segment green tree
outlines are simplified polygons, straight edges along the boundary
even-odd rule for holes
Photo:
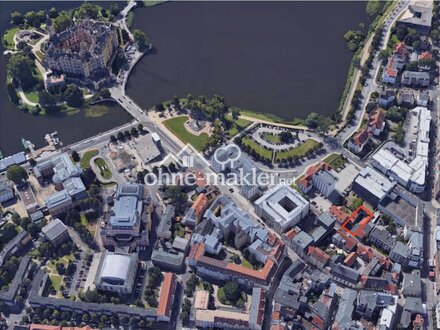
[[[306,124],[308,128],[313,129],[317,128],[318,124],[319,115],[317,113],[313,112],[309,114],[306,119]]]
[[[25,169],[18,165],[12,165],[8,167],[7,172],[7,178],[12,181],[16,184],[20,184],[27,180],[28,179],[28,175]]]
[[[133,32],[133,36],[135,41],[138,45],[139,49],[143,49],[148,41],[148,40],[144,32],[138,29],[135,29]]]
[[[56,8],[55,7],[51,7],[48,11],[48,16],[52,19],[56,18],[58,16],[58,12]]]
[[[80,161],[80,157],[77,151],[73,150],[71,154],[71,156],[73,160],[73,161],[78,162]]]
[[[107,99],[111,97],[111,94],[108,88],[104,88],[102,89],[101,89],[99,93],[100,95],[103,99]]]
[[[75,16],[79,18],[90,18],[94,19],[98,18],[99,12],[99,8],[95,4],[88,2],[83,4],[82,4],[75,13]]]
[[[34,69],[34,64],[31,58],[20,53],[11,56],[8,61],[7,66],[7,70],[10,75],[19,82],[20,82],[21,86],[24,90],[27,90],[33,86],[35,82],[34,73],[33,75]]]
[[[112,15],[117,16],[120,12],[121,11],[118,5],[119,4],[114,4],[110,6],[110,11]]]
[[[67,14],[63,13],[56,17],[53,22],[55,31],[58,33],[63,31],[70,27],[72,23],[72,20]]]
[[[238,120],[239,116],[240,116],[240,112],[239,109],[235,108],[231,110],[231,114],[232,118],[234,121]]]
[[[7,85],[8,96],[9,96],[11,102],[15,104],[19,104],[20,99],[13,85],[9,82]]]
[[[45,90],[43,90],[38,93],[39,101],[41,107],[45,109],[48,114],[52,114],[58,111],[59,111],[59,107],[57,106],[57,102],[56,97]]]
[[[11,13],[10,20],[11,24],[18,25],[19,25],[24,23],[24,19],[23,15],[19,12],[17,11],[15,11]]]
[[[63,94],[63,97],[67,104],[72,107],[81,107],[84,103],[84,99],[82,91],[75,85],[68,85],[66,89]]]
[[[241,292],[237,282],[228,282],[221,288],[223,288],[225,296],[230,302],[236,302],[241,296]]]

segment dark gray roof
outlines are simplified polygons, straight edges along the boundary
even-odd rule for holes
[[[346,281],[355,285],[359,282],[360,273],[356,270],[340,264],[335,264],[337,265],[331,265],[331,271],[334,276],[342,280]]]
[[[329,212],[323,212],[322,214],[318,216],[318,220],[325,228],[329,228],[333,227],[335,223],[335,219],[331,216]]]
[[[29,236],[29,233],[24,230],[19,233],[10,241],[4,246],[2,251],[0,253],[0,267],[4,262],[4,261],[18,250],[21,246],[22,241],[27,237]]]
[[[47,224],[47,225],[42,228],[42,232],[48,240],[52,241],[67,231],[67,228],[62,221],[57,218],[56,218],[52,220]]]
[[[38,307],[40,306],[53,309],[62,310],[79,311],[93,313],[100,315],[118,315],[129,316],[137,318],[142,317],[157,317],[157,310],[154,308],[140,308],[135,306],[131,306],[119,304],[101,303],[90,303],[79,301],[74,301],[67,299],[61,299],[45,297],[41,297],[41,293],[48,280],[48,275],[41,269],[35,276],[32,283],[32,287],[29,294],[29,304],[33,307]]]
[[[157,233],[159,237],[169,235],[171,235],[171,230],[172,224],[175,214],[175,210],[174,206],[168,204],[162,215],[162,217],[159,224],[157,229]]]
[[[9,287],[8,291],[0,291],[0,301],[7,301],[11,302],[15,300],[17,294],[19,289],[22,284],[22,282],[31,262],[31,260],[30,256],[24,256],[21,260],[18,268],[15,274],[10,287]]]

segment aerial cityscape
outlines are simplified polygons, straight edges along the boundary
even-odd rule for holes
[[[90,1],[0,1],[2,52],[0,60],[0,312],[0,329],[32,330],[105,329],[160,329],[345,330],[440,329],[440,156],[438,130],[440,111],[440,2],[436,0],[356,1],[222,1],[217,2],[131,0],[106,2]]]

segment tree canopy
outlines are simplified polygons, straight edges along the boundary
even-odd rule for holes
[[[8,60],[7,68],[8,73],[15,79],[20,83],[23,90],[27,90],[32,87],[35,83],[34,70],[34,64],[31,58],[20,53],[12,55]]]
[[[23,168],[19,165],[12,165],[8,167],[7,172],[7,178],[12,181],[16,184],[20,184],[27,180],[28,179],[28,175],[25,169]]]
[[[133,32],[133,36],[135,41],[138,45],[139,49],[143,49],[146,45],[148,41],[148,39],[143,31],[139,30],[140,29],[135,29]]]

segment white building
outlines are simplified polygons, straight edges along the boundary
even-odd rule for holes
[[[255,210],[257,214],[267,222],[267,224],[274,228],[277,232],[282,233],[295,225],[309,213],[309,202],[305,199],[295,190],[289,186],[283,185],[278,185],[269,190],[255,202]]]
[[[418,116],[418,132],[417,139],[414,143],[414,158],[408,162],[398,159],[393,153],[386,149],[381,149],[375,153],[372,159],[372,165],[390,178],[396,181],[401,185],[405,187],[412,192],[416,193],[420,193],[424,191],[426,182],[426,171],[428,166],[429,154],[429,146],[430,140],[429,135],[430,129],[431,115],[428,109],[423,107],[417,107],[411,111],[409,115]]]
[[[324,196],[328,197],[335,189],[336,177],[328,171],[322,169],[313,175],[312,180],[313,186],[315,186]]]
[[[133,289],[138,265],[138,257],[137,253],[121,253],[111,252],[104,250],[100,260],[94,283],[95,283],[97,289],[110,292],[114,292],[120,294],[131,294]]]

